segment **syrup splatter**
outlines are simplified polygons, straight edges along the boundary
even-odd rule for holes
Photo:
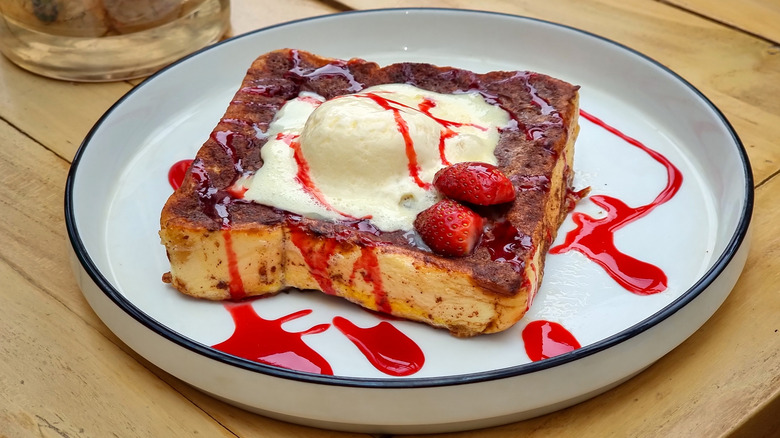
[[[386,374],[396,376],[407,376],[418,372],[423,366],[425,359],[423,351],[417,344],[387,321],[383,321],[375,326],[367,328],[360,328],[344,317],[333,317],[333,325],[352,341],[376,369]]]
[[[168,181],[171,187],[176,191],[182,184],[187,171],[191,165],[193,161],[192,159],[185,159],[177,162],[172,165],[169,170],[168,175]]]
[[[225,303],[224,307],[229,311],[235,323],[235,332],[225,341],[211,347],[232,355],[258,362],[294,370],[327,375],[333,374],[330,364],[320,355],[308,346],[301,338],[305,335],[319,333],[329,329],[330,324],[318,324],[302,332],[288,332],[281,327],[284,323],[301,317],[310,314],[313,310],[306,309],[295,312],[275,320],[267,320],[260,317],[248,302],[241,303]]]
[[[656,266],[637,259],[619,251],[614,242],[615,231],[647,215],[655,208],[671,199],[679,191],[683,178],[682,173],[664,156],[586,112],[581,110],[580,114],[587,120],[597,125],[643,151],[667,169],[667,183],[665,187],[651,203],[637,207],[630,207],[617,198],[605,195],[590,195],[591,201],[606,210],[606,216],[598,219],[580,212],[573,213],[572,218],[577,227],[568,233],[564,243],[550,249],[550,254],[559,254],[574,250],[580,252],[603,268],[615,281],[630,292],[640,295],[649,295],[658,293],[667,289],[667,278],[664,272]]]
[[[522,330],[522,337],[525,345],[525,349],[528,356],[532,361],[538,361],[560,355],[580,348],[582,346],[573,335],[561,325],[555,322],[543,320],[536,320],[531,322]]]

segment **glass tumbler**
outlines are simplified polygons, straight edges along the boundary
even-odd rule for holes
[[[219,40],[228,31],[230,18],[229,0],[0,0],[0,51],[14,63],[32,72],[55,78],[76,81],[107,81],[127,79],[145,76],[193,51]]]

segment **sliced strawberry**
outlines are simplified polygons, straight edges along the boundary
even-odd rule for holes
[[[433,252],[440,255],[456,257],[470,254],[478,242],[482,232],[482,218],[468,207],[450,199],[444,199],[431,207],[421,212],[415,219],[414,226],[424,242],[428,245]]]
[[[477,162],[459,162],[438,171],[433,180],[434,186],[444,195],[453,199],[478,205],[491,205],[509,202],[515,199],[515,192],[511,181],[495,166],[487,163]]]

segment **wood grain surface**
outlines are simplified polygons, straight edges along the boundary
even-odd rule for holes
[[[633,0],[468,1],[464,0],[400,1],[233,0],[232,35],[291,20],[354,9],[421,6],[491,10],[557,22],[606,37],[643,53],[675,71],[711,99],[733,125],[748,152],[755,177],[755,211],[752,223],[752,245],[744,272],[729,298],[710,320],[687,341],[639,375],[611,391],[573,407],[538,418],[491,429],[439,435],[445,437],[757,437],[780,436],[780,250],[780,42],[780,5],[777,1]],[[96,316],[83,297],[72,275],[63,216],[63,191],[70,162],[83,138],[104,112],[139,81],[92,84],[58,81],[27,73],[0,56],[0,309],[0,437],[213,437],[334,437],[367,436],[302,427],[250,414],[201,393],[149,363],[123,344]]]

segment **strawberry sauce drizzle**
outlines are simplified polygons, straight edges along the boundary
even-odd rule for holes
[[[330,324],[318,324],[302,332],[290,332],[283,329],[282,325],[287,322],[310,314],[313,310],[306,309],[295,312],[275,320],[267,320],[260,317],[249,302],[240,303],[225,303],[224,307],[231,315],[235,323],[235,329],[233,333],[226,341],[211,346],[223,352],[257,362],[289,369],[319,374],[332,375],[333,371],[329,363],[302,340],[302,336],[323,332],[329,328]]]
[[[520,120],[514,112],[508,109],[502,104],[498,95],[492,94],[483,89],[477,87],[480,94],[490,104],[495,105],[504,109],[509,113],[511,121],[510,126],[503,130],[519,130],[524,132],[526,139],[530,141],[538,140],[546,137],[547,130],[554,128],[561,128],[563,125],[563,121],[558,111],[546,100],[540,96],[537,89],[531,82],[536,74],[529,72],[517,72],[516,74],[501,81],[503,83],[521,81],[523,86],[529,94],[531,104],[539,108],[542,115],[552,115],[555,120],[529,125]],[[553,150],[543,144],[544,149],[548,152],[553,153]]]
[[[182,184],[187,171],[193,162],[195,160],[189,159],[185,159],[177,162],[172,165],[169,170],[168,175],[168,181],[171,186],[176,191]]]
[[[424,98],[422,102],[418,105],[419,111],[438,123],[443,127],[448,129],[452,127],[460,127],[469,126],[486,132],[489,128],[472,123],[457,122],[440,118],[435,116],[431,112],[432,108],[436,108],[436,102],[432,99],[428,98]]]
[[[446,157],[446,140],[457,136],[457,132],[451,128],[456,127],[470,126],[487,132],[488,128],[477,124],[457,122],[440,118],[433,115],[430,110],[436,106],[436,102],[431,99],[424,99],[416,109],[397,101],[383,97],[377,93],[362,93],[354,96],[368,98],[372,100],[383,109],[392,112],[399,132],[404,140],[409,172],[410,176],[419,187],[427,190],[431,188],[431,184],[422,180],[420,176],[421,168],[417,159],[417,153],[414,147],[414,141],[411,137],[408,125],[402,114],[402,110],[418,111],[442,126],[438,147],[441,163],[446,166],[451,164]]]
[[[523,233],[507,221],[498,221],[486,229],[480,245],[486,247],[492,260],[495,261],[509,264],[516,272],[522,272],[525,267],[525,263],[519,256],[518,252],[521,250],[528,250],[532,248],[531,237]]]
[[[446,157],[446,140],[447,140],[456,136],[456,132],[448,128],[446,128],[440,136],[438,145],[439,155],[442,165],[447,166],[452,164]]]
[[[293,151],[293,156],[297,166],[296,178],[303,188],[307,192],[325,207],[332,210],[333,209],[325,199],[324,196],[314,183],[311,177],[311,172],[308,163],[303,155],[299,139],[299,135],[295,134],[278,133],[276,139],[285,142]]]
[[[289,227],[291,241],[299,250],[311,273],[321,290],[326,293],[332,295],[337,294],[329,271],[329,265],[331,258],[335,255],[340,243],[340,236],[334,236],[318,238],[313,236],[299,224],[300,218],[290,214],[286,222]],[[358,273],[366,283],[371,285],[377,311],[390,314],[392,310],[382,283],[382,278],[378,260],[374,250],[377,244],[369,239],[361,239],[360,255],[354,263],[348,282],[353,285]],[[354,228],[372,232],[362,225],[364,221],[350,222]]]
[[[243,167],[239,158],[237,158],[237,153],[233,141],[238,134],[229,130],[224,131],[214,131],[211,135],[212,139],[222,148],[228,157],[232,160],[234,168],[239,175],[243,173]]]
[[[532,264],[530,268],[532,272],[534,277],[537,281],[534,282],[532,286],[527,287],[528,291],[528,295],[526,303],[526,311],[530,310],[534,299],[537,295],[540,283],[538,280],[539,279],[539,273],[537,270],[537,264]],[[525,278],[525,282],[531,283],[529,278]]]
[[[539,94],[537,90],[529,80],[534,77],[534,73],[525,72],[518,75],[523,78],[526,87],[531,97],[531,102],[538,107],[539,107],[542,115],[548,115],[553,114],[560,119],[560,117],[556,109],[551,105],[543,98]]]
[[[299,182],[305,191],[324,207],[350,220],[358,220],[360,219],[342,212],[333,207],[325,198],[312,179],[310,167],[302,152],[299,135],[293,134],[278,133],[276,139],[285,142],[293,151],[293,156],[297,166],[296,180]]]
[[[433,99],[425,98],[418,106],[419,110],[424,114],[441,125],[443,129],[440,135],[438,148],[441,162],[444,166],[452,165],[446,157],[446,140],[457,136],[457,132],[452,129],[452,127],[457,127],[470,126],[483,131],[487,131],[489,129],[486,127],[471,123],[464,123],[447,120],[433,116],[431,112],[432,108],[436,107],[436,103]]]
[[[640,295],[650,295],[664,291],[667,287],[667,277],[660,268],[632,257],[619,251],[614,244],[614,232],[619,229],[647,215],[656,207],[670,200],[678,191],[682,183],[682,173],[664,156],[581,109],[580,114],[587,120],[597,125],[643,151],[665,167],[667,171],[667,183],[665,187],[650,204],[634,207],[630,207],[617,198],[605,195],[593,195],[589,198],[597,205],[605,209],[607,213],[606,217],[597,219],[580,212],[573,213],[572,218],[577,227],[568,233],[564,244],[551,248],[550,253],[559,254],[572,250],[580,252],[603,268],[619,284],[630,292]]]
[[[417,344],[387,321],[383,321],[375,326],[368,328],[361,328],[345,318],[337,316],[333,318],[332,322],[335,327],[349,339],[350,339],[376,369],[386,374],[394,376],[406,376],[414,374],[421,369],[425,361],[424,353]]]
[[[377,311],[390,314],[392,310],[382,283],[381,273],[378,260],[373,248],[369,246],[362,246],[360,256],[353,266],[353,270],[350,279],[350,283],[354,285],[354,280],[357,274],[360,273],[364,281],[371,285]]]
[[[214,187],[206,170],[201,160],[195,159],[190,167],[190,172],[195,184],[197,193],[203,213],[220,223],[220,229],[224,240],[227,266],[230,279],[229,286],[230,295],[232,300],[240,300],[246,296],[243,283],[238,266],[238,258],[234,248],[230,231],[231,225],[229,206],[235,199],[235,192],[231,192],[233,184],[243,172],[241,161],[237,156],[233,141],[239,134],[229,131],[216,131],[211,134],[211,139],[218,144],[232,161],[236,174],[228,190],[219,190]]]
[[[419,187],[427,190],[431,188],[431,184],[422,180],[419,175],[421,168],[417,159],[417,154],[414,146],[414,142],[410,134],[408,125],[401,113],[400,107],[410,108],[398,102],[382,97],[375,93],[366,93],[358,96],[369,98],[384,109],[392,112],[399,132],[403,137],[405,145],[405,152],[407,157],[409,173],[412,178]]]
[[[226,256],[230,280],[229,285],[229,291],[231,300],[239,300],[246,297],[243,281],[238,266],[238,258],[234,249],[230,229],[223,228],[221,232],[225,242],[225,246]]]
[[[580,344],[577,340],[571,333],[558,323],[544,320],[536,320],[531,322],[522,330],[522,337],[528,357],[534,362],[560,355],[581,348]]]
[[[226,256],[230,278],[229,289],[232,300],[238,300],[246,296],[242,279],[238,267],[238,263],[237,256],[233,247],[231,235],[229,229],[224,227],[224,218],[222,218],[223,222],[222,233],[225,243]],[[178,189],[182,184],[187,170],[195,160],[188,159],[177,161],[170,169],[168,175],[168,179],[171,186],[174,190]],[[198,166],[193,166],[193,176],[197,182],[201,182],[209,180],[199,162]],[[234,197],[241,197],[236,194],[228,190],[229,194]],[[213,209],[217,212],[217,205],[215,202]],[[209,192],[201,188],[198,192]],[[212,199],[201,195],[201,199]],[[243,196],[243,192],[239,195]]]
[[[287,220],[290,231],[290,237],[292,242],[299,250],[309,268],[309,271],[316,281],[323,292],[332,295],[336,293],[328,269],[330,259],[334,254],[340,242],[335,238],[326,238],[318,239],[313,237],[295,220]]]
[[[544,175],[524,175],[513,178],[514,185],[517,190],[522,192],[533,191],[538,191],[547,192],[550,188],[550,179]]]

